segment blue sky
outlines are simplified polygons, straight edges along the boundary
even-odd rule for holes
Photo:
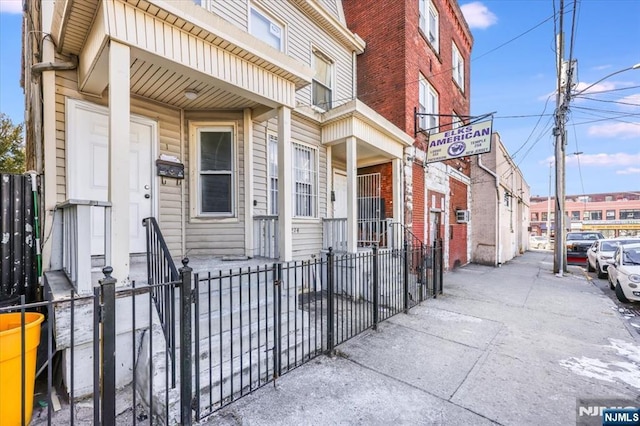
[[[460,2],[473,33],[474,43],[471,61],[471,108],[474,115],[496,111],[493,129],[498,132],[531,188],[531,194],[545,196],[549,194],[549,165],[553,160],[554,149],[551,131],[555,100],[556,74],[554,44],[554,0],[484,0],[476,2]],[[584,93],[589,99],[572,100],[567,128],[566,194],[574,194],[640,190],[640,69],[620,73],[604,80]],[[582,0],[577,3],[573,56],[577,61],[578,91],[614,72],[640,63],[640,0]],[[10,116],[15,124],[24,120],[24,103],[20,80],[21,0],[0,0],[0,111]],[[573,1],[566,0],[565,30],[567,57],[571,36]]]

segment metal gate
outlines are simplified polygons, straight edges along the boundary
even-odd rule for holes
[[[358,216],[358,246],[371,246],[378,243],[382,232],[382,222],[384,218],[384,203],[380,195],[381,173],[372,173],[358,176],[357,196]]]
[[[37,279],[36,229],[34,205],[34,194],[31,176],[4,174],[0,174],[0,301],[25,294],[27,302],[35,301],[38,286]]]

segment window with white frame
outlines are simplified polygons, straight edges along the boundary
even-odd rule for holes
[[[301,144],[293,143],[293,166],[294,216],[299,217],[317,217],[317,180],[318,176],[317,169],[317,150]]]
[[[439,50],[439,22],[437,9],[436,9],[431,0],[419,0],[419,26],[423,33],[427,38],[437,53]]]
[[[452,121],[452,129],[456,129],[462,127],[464,124],[461,118],[454,112],[453,114]]]
[[[205,127],[198,127],[196,131],[197,159],[195,163],[197,167],[197,197],[198,214],[205,216],[229,216],[234,214],[234,204],[235,200],[234,187],[235,158],[234,139],[234,130],[232,126],[209,126]]]
[[[455,43],[452,43],[452,66],[453,78],[456,83],[460,89],[464,92],[465,88],[464,65],[464,60],[460,52]]]
[[[250,7],[249,22],[249,32],[254,36],[270,45],[280,51],[284,51],[284,29],[282,25],[270,18],[264,13],[252,6]]]
[[[277,136],[268,133],[268,211],[270,215],[278,215],[278,143]]]
[[[425,114],[430,114],[421,116],[420,121],[420,128],[429,131],[429,133],[437,133],[439,124],[438,115],[438,94],[429,83],[423,75],[420,75],[419,82],[419,112]]]
[[[332,99],[333,75],[333,63],[326,55],[314,49],[313,52],[313,61],[312,66],[315,72],[312,85],[312,101],[313,105],[322,109],[323,110],[327,110],[331,109]]]

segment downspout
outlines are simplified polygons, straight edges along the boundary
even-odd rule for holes
[[[499,248],[501,235],[500,230],[500,194],[499,187],[500,189],[499,177],[497,174],[482,164],[482,155],[478,155],[478,166],[489,174],[494,177],[495,181],[496,194],[497,198],[496,231],[495,258],[495,266],[500,266],[500,257],[499,259],[500,252]]]
[[[56,71],[73,70],[77,68],[78,64],[78,60],[76,56],[72,56],[71,61],[63,62],[42,62],[31,65],[31,69],[32,73],[37,74],[41,73],[45,71]]]

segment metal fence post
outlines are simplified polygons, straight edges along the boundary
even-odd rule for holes
[[[274,364],[273,369],[273,376],[274,380],[280,377],[281,373],[281,353],[282,349],[281,323],[281,294],[282,272],[282,263],[278,263],[274,265],[274,286],[273,290],[274,298],[273,310],[274,324],[274,336],[273,359]]]
[[[439,273],[438,272],[438,262],[439,264],[438,257],[439,259],[437,245],[439,240],[434,240],[431,247],[432,257],[431,261],[432,267],[432,275],[433,297],[434,299],[437,298]]]
[[[100,282],[102,335],[101,345],[102,361],[101,399],[102,425],[106,426],[115,425],[116,405],[116,330],[115,284],[117,280],[111,276],[113,268],[109,266],[105,266],[102,271],[105,276]]]
[[[329,247],[327,255],[327,352],[332,353],[334,349],[334,254],[331,247]]]
[[[438,269],[439,277],[439,292],[442,296],[443,292],[443,279],[444,261],[444,257],[443,255],[444,253],[442,240],[440,240],[439,248],[439,252],[438,256],[439,260],[439,271]]]
[[[378,252],[379,250],[377,245],[374,245],[373,248],[373,329],[377,331],[377,327],[379,320],[379,271]]]
[[[185,257],[182,261],[183,266],[180,270],[181,281],[180,296],[180,382],[180,392],[181,424],[184,426],[190,426],[192,423],[192,412],[191,408],[192,400],[192,363],[191,340],[192,331],[191,316],[192,290],[191,281],[192,269],[188,265],[189,259]]]
[[[408,243],[405,239],[404,244],[404,269],[403,273],[404,301],[404,313],[408,315],[409,305],[409,258]]]

